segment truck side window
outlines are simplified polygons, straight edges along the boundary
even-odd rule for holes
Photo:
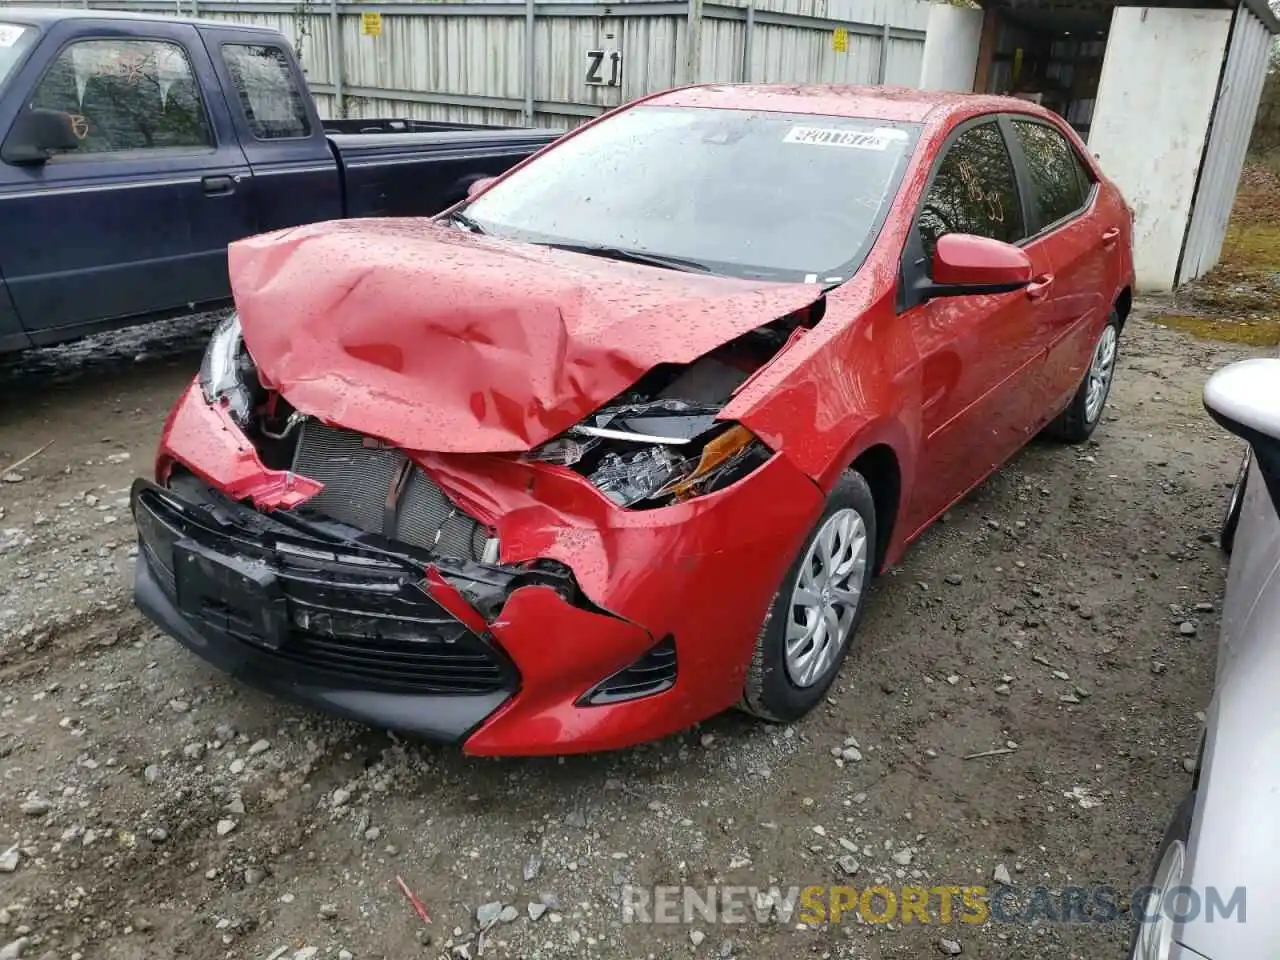
[[[244,116],[255,138],[265,140],[308,137],[311,131],[305,100],[294,78],[289,58],[280,47],[271,45],[226,44],[222,48],[223,58],[236,89]]]
[[[180,45],[164,41],[121,39],[79,41],[64,48],[38,84],[31,105],[70,114],[81,146],[71,155],[128,152],[153,149],[207,149],[214,146],[209,124],[189,59]]]

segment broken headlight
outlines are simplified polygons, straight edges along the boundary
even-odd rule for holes
[[[717,420],[718,407],[662,399],[661,401],[607,406],[569,430],[568,434],[548,441],[526,455],[526,459],[573,467],[619,506],[655,507],[687,500],[724,487],[757,468],[771,456],[771,451],[743,426]]]
[[[219,323],[212,334],[200,367],[199,382],[206,401],[212,405],[219,405],[226,409],[236,423],[244,427],[248,422],[252,411],[257,380],[253,362],[244,344],[239,316],[233,313]]]

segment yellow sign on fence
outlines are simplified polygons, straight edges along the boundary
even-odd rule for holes
[[[833,30],[832,37],[832,50],[835,52],[844,53],[848,51],[848,33],[847,28],[839,27]]]
[[[378,12],[364,12],[362,15],[361,26],[363,35],[374,37],[380,36],[382,32],[382,15]]]

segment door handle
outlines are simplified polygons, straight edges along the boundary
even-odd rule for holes
[[[1120,228],[1116,227],[1112,227],[1102,233],[1102,241],[1107,247],[1114,246],[1120,235]]]
[[[202,188],[205,194],[210,195],[224,195],[232,193],[234,189],[234,182],[231,176],[205,176],[201,182]]]
[[[1041,299],[1047,295],[1054,279],[1053,274],[1047,274],[1036,278],[1025,288],[1027,297],[1034,300]]]

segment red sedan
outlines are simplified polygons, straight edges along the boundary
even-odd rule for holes
[[[142,610],[192,651],[251,684],[371,723],[457,743],[470,754],[546,754],[615,748],[668,734],[736,704],[768,720],[795,721],[822,700],[856,636],[870,581],[940,514],[1040,432],[1080,443],[1100,421],[1132,292],[1131,213],[1072,130],[1057,117],[1022,100],[876,88],[700,85],[649,96],[577,129],[433,220],[357,220],[304,226],[235,243],[229,261],[238,312],[215,332],[200,374],[167,418],[153,482],[138,480],[132,498],[141,541],[135,598]]]

